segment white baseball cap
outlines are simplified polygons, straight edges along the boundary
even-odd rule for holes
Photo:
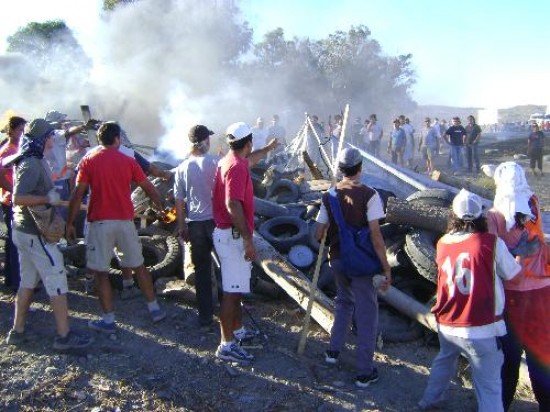
[[[247,137],[252,134],[252,129],[247,123],[243,122],[237,122],[228,126],[226,133],[228,142],[235,142]]]
[[[461,189],[459,193],[455,197],[452,204],[452,209],[455,215],[459,218],[466,221],[472,221],[480,217],[482,213],[482,202],[479,196],[464,189]]]

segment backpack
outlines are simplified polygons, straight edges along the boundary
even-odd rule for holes
[[[340,256],[342,271],[344,275],[351,277],[373,276],[382,272],[382,266],[374,247],[370,238],[370,231],[368,227],[364,226],[357,228],[347,223],[344,219],[339,201],[337,197],[337,192],[335,188],[331,188],[328,192],[329,194],[328,198],[331,210],[338,229],[340,245]]]

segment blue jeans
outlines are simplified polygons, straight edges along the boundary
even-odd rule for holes
[[[450,153],[452,165],[454,171],[460,171],[462,167],[462,146],[455,145],[451,145],[450,148]]]
[[[498,338],[494,337],[482,339],[469,339],[446,335],[439,331],[440,351],[432,363],[429,380],[421,402],[425,405],[434,405],[444,400],[446,391],[450,385],[450,380],[456,376],[458,365],[458,359],[461,354],[467,358],[471,368],[474,387],[478,405],[478,412],[503,412],[500,371],[503,361],[503,355]]]
[[[468,171],[471,172],[474,170],[477,172],[481,171],[480,170],[480,164],[479,155],[478,144],[474,144],[466,146],[467,159],[468,165]],[[474,164],[475,162],[475,169],[473,169]]]
[[[370,375],[374,367],[373,359],[378,326],[378,307],[377,292],[374,287],[370,276],[349,278],[341,273],[341,262],[338,258],[329,262],[333,271],[337,288],[335,319],[331,332],[330,345],[329,349],[333,351],[342,351],[347,335],[350,330],[350,324],[354,313],[357,327],[357,375]]]

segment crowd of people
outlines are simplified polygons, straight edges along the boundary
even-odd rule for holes
[[[160,171],[123,144],[121,127],[113,121],[100,124],[93,150],[84,150],[91,142],[80,139],[79,132],[96,126],[93,121],[73,128],[61,128],[59,111],[31,121],[12,115],[5,130],[7,138],[0,150],[3,212],[8,231],[4,275],[6,285],[16,292],[14,322],[6,341],[14,346],[28,339],[25,320],[39,280],[49,297],[57,328],[53,347],[60,350],[85,347],[93,341],[92,335],[71,329],[67,300],[68,286],[63,257],[55,242],[49,241],[37,219],[36,209],[53,210],[63,196],[69,199],[65,235],[68,240],[76,238],[75,220],[82,204],[87,197],[87,228],[85,234],[87,269],[95,278],[102,318],[88,322],[89,329],[109,334],[117,332],[112,289],[107,276],[111,259],[116,253],[125,272],[125,286],[132,286],[132,274],[136,276],[151,322],[161,322],[167,315],[156,299],[150,274],[145,267],[131,199],[131,184],[139,185],[151,199],[153,208],[162,214],[162,200],[145,173],[169,179],[172,172]],[[460,353],[470,362],[479,411],[507,410],[512,402],[517,384],[521,354],[525,350],[533,390],[541,410],[550,410],[550,323],[545,310],[550,297],[550,248],[545,242],[538,199],[527,184],[523,168],[512,161],[499,165],[495,172],[496,193],[493,208],[485,213],[479,197],[462,189],[452,203],[448,232],[438,241],[436,262],[438,267],[437,301],[432,310],[438,322],[440,350],[432,365],[429,383],[418,407],[428,409],[444,403],[450,380],[455,374]],[[191,151],[175,170],[174,183],[178,236],[189,245],[191,263],[195,266],[198,327],[207,331],[214,326],[214,305],[212,295],[210,255],[214,250],[220,261],[223,293],[219,315],[221,340],[214,356],[227,361],[250,363],[255,358],[245,347],[257,334],[242,324],[242,296],[250,291],[251,263],[255,258],[254,234],[254,199],[250,168],[284,143],[286,133],[275,114],[267,132],[260,117],[253,128],[243,121],[229,125],[224,135],[229,149],[225,155],[209,154],[212,132],[206,125],[195,125],[187,132]],[[323,197],[318,215],[316,236],[321,241],[328,232],[329,261],[337,286],[335,319],[324,361],[336,364],[353,319],[358,335],[355,385],[364,389],[379,379],[374,357],[378,316],[377,291],[386,291],[393,282],[378,221],[385,217],[381,199],[376,190],[360,182],[363,156],[352,146],[334,154],[343,179],[334,187],[346,226],[369,229],[369,240],[382,269],[377,283],[369,276],[349,277],[342,266],[338,225],[327,193]],[[463,128],[459,118],[453,118],[452,126],[442,131],[439,121],[426,118],[416,143],[415,130],[405,115],[395,119],[387,147],[393,162],[412,167],[413,152],[420,151],[426,160],[427,171],[431,171],[442,140],[450,146],[451,166],[460,172],[462,165],[462,147],[466,147],[468,170],[479,171],[478,143],[482,133],[473,116],[468,116],[468,125]],[[378,157],[384,133],[374,113],[363,125],[358,117],[352,127],[354,143]],[[67,156],[51,155],[56,146],[62,147],[63,138],[66,150],[75,152],[74,169],[68,166]],[[530,149],[540,148],[544,137],[534,128]],[[337,117],[330,133],[336,140],[342,131],[342,117]],[[312,116],[313,129],[324,134],[324,127]]]

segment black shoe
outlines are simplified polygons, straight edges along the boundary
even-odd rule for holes
[[[357,376],[355,383],[356,386],[360,388],[366,388],[372,383],[378,382],[379,378],[377,368],[374,368],[371,374],[369,375],[361,375]]]

